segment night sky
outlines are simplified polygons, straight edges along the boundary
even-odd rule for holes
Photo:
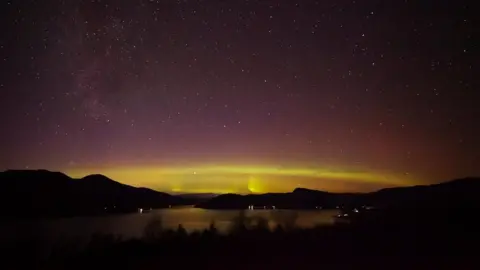
[[[249,1],[185,0],[131,1],[1,0],[0,72],[0,169],[50,169],[78,177],[93,173],[102,173],[121,182],[171,192],[262,192],[289,191],[299,186],[334,191],[366,191],[388,186],[426,184],[480,174],[480,100],[478,62],[478,30],[472,1],[426,1],[400,0]]]

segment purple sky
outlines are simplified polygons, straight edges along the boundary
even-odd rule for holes
[[[294,182],[288,179],[281,180],[267,173],[270,167],[313,168],[320,170],[359,171],[378,176],[394,175],[408,183],[431,183],[480,173],[480,115],[477,70],[478,46],[473,45],[478,33],[475,29],[472,1],[442,1],[434,5],[429,1],[345,1],[341,0],[307,1],[73,1],[48,0],[44,1],[2,1],[0,49],[0,123],[2,127],[0,169],[36,168],[91,173],[135,167],[140,174],[145,167],[170,168],[204,167],[211,164],[227,167],[262,167],[273,190],[275,181]],[[195,180],[184,174],[181,178],[151,178],[145,184],[155,188],[164,188],[173,181],[187,182],[210,189],[222,181],[230,182],[229,175],[218,176],[213,184],[204,179]],[[351,183],[338,178],[337,185],[356,191],[363,182],[368,190],[371,178]],[[301,183],[314,188],[329,188],[331,180],[320,177]],[[124,178],[123,182],[139,185],[138,179]],[[258,177],[245,173],[247,179]]]

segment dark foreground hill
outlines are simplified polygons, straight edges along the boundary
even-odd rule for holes
[[[31,170],[11,170],[0,173],[0,209],[2,217],[30,217],[61,216],[96,215],[136,211],[139,208],[160,208],[187,203],[184,199],[145,188],[138,188],[116,182],[102,175],[91,175],[78,180],[61,173],[42,170],[35,171]]]
[[[480,207],[480,178],[464,178],[443,183],[431,185],[393,188],[383,189],[375,192],[367,193],[334,193],[298,188],[289,193],[272,193],[256,195],[247,195],[227,194],[218,196],[206,202],[197,205],[197,207],[210,209],[246,209],[251,205],[259,207],[273,208],[274,205],[277,209],[307,209],[345,207],[349,208],[360,207],[365,205],[383,208],[417,208],[424,207],[428,208],[475,207]]]

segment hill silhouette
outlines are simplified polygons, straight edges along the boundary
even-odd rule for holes
[[[159,208],[188,203],[184,199],[164,193],[145,188],[139,188],[119,183],[102,175],[90,175],[80,179],[74,179],[62,173],[43,170],[11,170],[0,173],[0,208],[3,217],[34,217],[57,216],[98,215],[113,213],[131,212],[141,208]]]
[[[480,206],[480,198],[477,196],[480,191],[480,178],[464,178],[438,184],[407,187],[390,188],[368,193],[333,193],[302,188],[297,188],[293,192],[285,193],[273,193],[254,195],[244,195],[230,194],[220,195],[206,202],[197,205],[197,207],[211,209],[246,209],[251,205],[268,208],[273,207],[287,209],[301,209],[334,208],[338,206],[349,208],[365,206],[366,205],[381,208],[412,208],[473,207]]]
[[[390,188],[368,193],[333,193],[303,188],[297,188],[293,192],[283,193],[251,194],[247,195],[229,194],[219,195],[212,198],[198,198],[186,195],[175,196],[145,188],[139,188],[119,183],[105,176],[96,174],[79,179],[72,178],[62,173],[43,170],[9,170],[0,173],[0,208],[3,217],[30,217],[96,215],[130,212],[135,211],[139,208],[160,208],[197,203],[196,207],[210,209],[246,209],[251,205],[262,208],[291,209],[324,209],[340,207],[347,208],[361,207],[366,205],[381,208],[397,209],[444,208],[471,208],[480,207],[480,200],[477,194],[480,192],[480,178],[464,178],[438,184],[418,186]]]
[[[220,194],[212,193],[172,193],[173,195],[184,198],[191,199],[201,199],[203,200],[210,199],[219,195]]]

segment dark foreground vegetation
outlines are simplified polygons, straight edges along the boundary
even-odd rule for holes
[[[111,235],[94,235],[86,246],[80,247],[71,242],[62,243],[48,253],[39,254],[40,243],[33,241],[16,242],[16,246],[2,247],[2,269],[20,268],[69,269],[160,269],[170,268],[181,269],[189,268],[198,269],[350,269],[479,269],[477,260],[479,239],[478,224],[474,209],[461,209],[421,210],[409,209],[384,211],[369,211],[359,214],[346,223],[340,223],[334,226],[306,229],[294,228],[295,218],[287,220],[270,230],[267,221],[262,219],[250,220],[241,214],[233,223],[229,234],[219,234],[213,223],[207,231],[187,233],[181,225],[175,230],[164,230],[160,218],[153,220],[145,227],[143,239],[128,240]]]

